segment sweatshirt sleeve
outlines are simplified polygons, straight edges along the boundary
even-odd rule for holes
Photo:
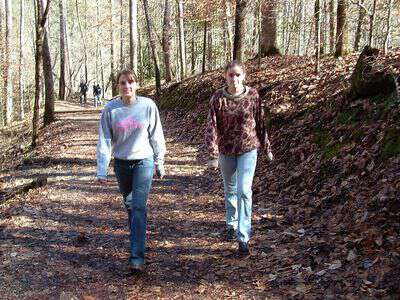
[[[150,113],[149,136],[150,143],[153,149],[154,155],[154,160],[157,165],[163,165],[164,161],[164,157],[166,152],[166,148],[164,136],[160,117],[158,109],[155,104],[151,109]]]
[[[112,149],[112,135],[110,115],[108,110],[104,109],[101,116],[99,127],[99,136],[96,150],[97,166],[97,178],[107,178],[108,167],[111,159]]]
[[[209,109],[206,128],[205,135],[205,144],[208,152],[212,159],[217,159],[219,155],[218,142],[217,120],[217,113],[216,113],[214,96],[210,99],[209,105]]]
[[[257,92],[255,92],[256,101],[255,110],[255,111],[256,133],[261,145],[261,149],[265,149],[267,152],[271,152],[271,147],[266,128],[266,124],[265,111],[263,103],[261,98]]]

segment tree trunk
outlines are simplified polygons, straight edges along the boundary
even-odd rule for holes
[[[154,64],[155,71],[156,91],[158,97],[161,93],[161,80],[159,66],[159,61],[157,53],[156,44],[156,40],[152,30],[152,24],[148,11],[148,2],[147,0],[143,0],[144,9],[146,21],[147,29],[149,40],[152,56]]]
[[[191,74],[195,74],[196,68],[196,40],[197,32],[197,28],[195,25],[192,27],[192,31],[191,48]]]
[[[204,25],[203,42],[203,51],[202,68],[202,74],[204,74],[205,73],[206,59],[207,40],[208,25],[208,21],[204,21]]]
[[[51,1],[51,0],[47,1],[46,9],[44,9],[44,13],[42,14],[41,0],[35,0],[36,7],[35,12],[37,21],[36,24],[36,38],[35,42],[36,46],[35,55],[35,93],[34,108],[32,124],[32,141],[31,145],[34,149],[37,145],[39,122],[40,95],[41,91],[40,80],[40,68],[42,57],[42,53],[44,33],[44,27],[46,23],[47,18]]]
[[[20,120],[23,120],[25,116],[24,111],[24,91],[23,72],[22,74],[23,66],[23,37],[24,27],[23,0],[20,0],[20,19],[19,26],[20,24],[19,33],[19,67],[18,65],[19,71],[18,70],[19,78],[19,92],[20,112],[19,114]]]
[[[186,56],[185,41],[184,20],[184,9],[183,2],[182,0],[178,0],[178,4],[179,24],[179,36],[180,54],[181,76],[181,80],[185,78],[186,76]]]
[[[369,40],[368,44],[371,48],[373,45],[373,31],[374,23],[376,8],[377,1],[375,0],[373,2],[373,4],[372,11],[369,16],[370,18],[370,23],[369,36]]]
[[[66,57],[65,50],[65,22],[66,24],[64,11],[65,9],[65,0],[59,0],[60,26],[60,68],[59,89],[59,99],[63,101],[64,99],[65,101],[65,91],[66,87],[65,80],[65,61]]]
[[[244,46],[246,27],[246,22],[245,24],[248,1],[246,0],[236,0],[235,26],[234,44],[233,51],[233,59],[235,60],[242,61],[244,58]]]
[[[124,57],[124,46],[123,48],[124,42],[124,29],[123,8],[123,0],[120,0],[120,69],[124,69],[125,62]]]
[[[366,12],[364,8],[360,6],[359,8],[358,17],[357,27],[355,36],[354,49],[355,51],[359,51],[360,44],[362,31],[363,22],[366,15]],[[364,4],[364,0],[361,0],[361,4]]]
[[[114,34],[113,9],[113,1],[115,0],[110,0],[110,44],[110,56],[111,54],[110,61],[110,77],[112,92],[112,97],[116,96],[118,93],[116,80],[114,62]]]
[[[320,67],[320,61],[321,43],[320,24],[320,15],[321,9],[320,4],[320,0],[315,0],[315,9],[314,13],[315,23],[315,56],[316,60],[315,65],[315,73],[319,73]]]
[[[277,1],[275,0],[269,1],[263,1],[261,8],[262,22],[262,32],[261,49],[261,53],[262,57],[276,55],[280,55],[280,52],[277,46],[277,21],[276,17]]]
[[[233,42],[233,35],[231,23],[230,19],[232,18],[231,11],[230,1],[226,0],[224,0],[223,3],[224,3],[225,15],[225,22],[224,20],[225,29],[227,36],[227,61],[228,61],[232,60]]]
[[[162,39],[163,49],[163,54],[165,67],[166,77],[166,82],[170,82],[172,80],[171,63],[171,54],[172,56],[171,49],[172,39],[171,35],[172,27],[172,13],[170,0],[165,0],[164,16],[163,25],[163,35]]]
[[[87,54],[86,35],[86,31],[84,32],[82,28],[80,14],[78,3],[78,0],[76,0],[75,3],[76,10],[77,16],[78,25],[81,36],[82,43],[84,47],[84,62],[85,78],[85,82],[87,85],[88,81],[88,77],[87,62],[88,55]],[[86,96],[84,100],[86,104]],[[86,21],[85,19],[85,23],[86,25]]]
[[[335,47],[336,43],[335,38],[335,0],[330,0],[329,5],[329,12],[330,16],[329,21],[329,27],[330,45],[330,53],[334,53],[335,51]]]
[[[348,0],[338,0],[337,13],[337,36],[336,40],[337,40],[336,46],[335,57],[339,57],[344,56],[348,54],[348,35],[347,16],[348,4]]]
[[[213,70],[213,58],[214,60],[213,53],[213,27],[211,22],[209,25],[208,31],[207,42],[207,54],[208,70]]]
[[[130,31],[130,67],[134,72],[137,76],[138,74],[138,19],[137,0],[129,0],[129,9]]]
[[[388,10],[387,15],[386,30],[384,46],[384,54],[387,54],[388,49],[390,40],[390,36],[392,19],[392,12],[393,0],[388,0]]]
[[[45,100],[44,121],[44,126],[51,124],[55,120],[54,111],[54,82],[52,69],[50,49],[49,48],[48,36],[46,27],[44,27],[44,31],[43,33],[44,37],[43,42],[43,49],[42,53],[43,57],[43,71],[45,82],[44,80],[45,86]],[[43,10],[44,4],[47,0],[42,0],[41,7],[42,11],[41,14],[43,15],[44,11]]]
[[[12,24],[12,8],[10,0],[5,0],[5,32],[4,51],[3,76],[4,87],[3,92],[3,111],[3,125],[9,125],[12,120],[13,107],[12,80],[11,57],[10,49]]]

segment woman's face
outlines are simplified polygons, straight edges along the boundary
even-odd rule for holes
[[[245,76],[244,70],[239,66],[232,66],[234,67],[228,69],[225,75],[227,84],[230,87],[238,88],[242,87],[244,82]]]
[[[119,88],[119,92],[122,97],[132,97],[136,95],[137,83],[133,80],[129,78],[129,77],[125,75],[121,75],[119,78],[118,86]]]

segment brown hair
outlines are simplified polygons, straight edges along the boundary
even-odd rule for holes
[[[225,66],[225,72],[226,72],[230,69],[236,66],[238,66],[242,69],[245,74],[246,72],[246,70],[244,64],[238,60],[234,60],[230,62]]]
[[[130,80],[135,81],[133,82],[138,82],[136,74],[135,75],[134,71],[127,69],[121,71],[117,74],[116,81],[117,85],[121,76],[125,76]]]

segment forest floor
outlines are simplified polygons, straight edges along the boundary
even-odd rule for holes
[[[400,299],[400,110],[398,98],[378,97],[350,102],[346,97],[350,74],[358,56],[354,55],[343,60],[323,59],[319,76],[313,75],[313,64],[305,58],[266,58],[260,70],[250,61],[247,66],[249,85],[256,87],[271,112],[269,129],[275,161],[269,162],[260,154],[254,184],[252,255],[245,259],[237,257],[237,243],[224,241],[224,206],[221,181],[218,171],[207,171],[202,143],[202,132],[207,114],[207,102],[211,93],[223,84],[223,78],[218,70],[164,88],[165,93],[158,104],[163,108],[162,118],[167,141],[166,178],[154,181],[149,201],[147,268],[146,274],[132,276],[126,272],[129,246],[126,214],[113,173],[109,185],[100,185],[94,179],[96,166],[95,155],[100,110],[67,103],[57,103],[57,121],[41,131],[38,149],[32,152],[21,147],[9,152],[16,158],[0,160],[0,200],[15,187],[41,176],[47,177],[48,184],[0,203],[0,299],[11,299],[309,299]],[[392,67],[396,75],[400,74],[400,49],[381,58],[382,65]]]
[[[252,255],[244,260],[236,257],[237,243],[224,241],[224,205],[221,194],[209,193],[207,188],[216,178],[216,172],[209,173],[197,156],[197,146],[189,143],[174,141],[175,131],[180,129],[165,126],[168,152],[166,159],[167,174],[164,179],[154,181],[149,203],[147,270],[144,275],[129,275],[126,271],[129,247],[126,215],[115,179],[106,185],[100,185],[94,179],[96,165],[95,158],[99,112],[57,113],[57,122],[45,131],[35,158],[26,160],[22,166],[1,173],[0,178],[5,188],[17,185],[36,177],[45,176],[48,180],[47,185],[32,190],[1,205],[0,235],[1,299],[127,299],[224,299],[228,298],[259,299],[281,293],[269,291],[268,282],[281,267],[279,260],[281,253],[271,253],[266,240],[274,238],[257,231],[258,213],[254,217],[256,230]],[[290,293],[298,294],[308,287],[303,284],[292,284]],[[79,106],[58,103],[57,110],[81,110]]]

